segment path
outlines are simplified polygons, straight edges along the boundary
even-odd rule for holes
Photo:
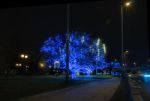
[[[109,101],[118,87],[120,83],[120,79],[118,78],[114,78],[105,80],[97,81],[96,81],[89,83],[78,86],[73,87],[51,92],[45,93],[38,95],[27,97],[20,100],[21,101]]]

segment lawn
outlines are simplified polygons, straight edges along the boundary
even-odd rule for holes
[[[16,76],[18,77],[1,78],[0,79],[0,97],[1,101],[5,101],[16,100],[20,98],[33,95],[50,91],[67,87],[72,86],[78,85],[80,84],[87,83],[96,79],[84,79],[70,80],[69,84],[67,85],[66,85],[64,77],[60,77],[44,76]],[[106,76],[100,76],[102,77],[97,77],[102,79],[107,78],[111,78]],[[83,78],[82,76],[78,78]],[[96,77],[91,77],[94,78]]]

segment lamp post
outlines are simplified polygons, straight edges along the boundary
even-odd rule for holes
[[[69,25],[70,27],[69,22],[70,18],[69,20],[70,16],[70,4],[67,4],[67,10],[66,8],[67,12],[67,32],[66,45],[66,70],[65,68],[66,72],[65,70],[66,79],[66,83],[68,83],[69,79],[69,55],[70,51],[69,50],[70,36]]]
[[[132,4],[131,3],[130,1],[126,2],[125,2],[122,0],[121,1],[121,46],[122,60],[122,64],[124,64],[124,38],[123,40],[124,34],[124,16],[123,18],[124,12],[123,11],[124,7],[128,7]],[[123,65],[123,69],[125,70],[125,65]]]

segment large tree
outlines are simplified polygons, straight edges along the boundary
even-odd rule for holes
[[[89,73],[96,69],[96,68],[101,69],[105,68],[107,64],[105,61],[105,57],[103,45],[103,44],[99,37],[98,39],[94,40],[90,38],[89,34],[85,33],[73,32],[70,35],[70,41],[69,46],[70,54],[69,58],[70,58],[69,64],[69,68],[72,72],[76,72],[81,70],[85,71]],[[65,68],[65,63],[66,53],[65,49],[66,49],[65,39],[65,35],[59,35],[59,34],[54,37],[50,37],[49,39],[45,41],[40,51],[41,51],[44,56],[45,60],[48,65],[53,65],[55,61],[59,61],[60,63],[61,68]]]

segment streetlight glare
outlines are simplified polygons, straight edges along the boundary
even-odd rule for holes
[[[131,4],[131,2],[126,2],[125,5],[127,7],[129,7]]]
[[[16,63],[15,66],[17,67],[21,67],[23,65],[20,63]]]
[[[20,57],[23,58],[26,56],[23,54],[21,54]]]
[[[18,66],[23,66],[20,64],[18,64]]]
[[[40,68],[44,68],[45,67],[44,63],[39,63]]]
[[[25,59],[29,58],[28,54],[22,54],[19,56],[23,59]]]
[[[130,52],[126,50],[125,53],[126,53]]]
[[[27,59],[28,57],[28,55],[23,56]]]
[[[19,64],[16,63],[16,68]]]

